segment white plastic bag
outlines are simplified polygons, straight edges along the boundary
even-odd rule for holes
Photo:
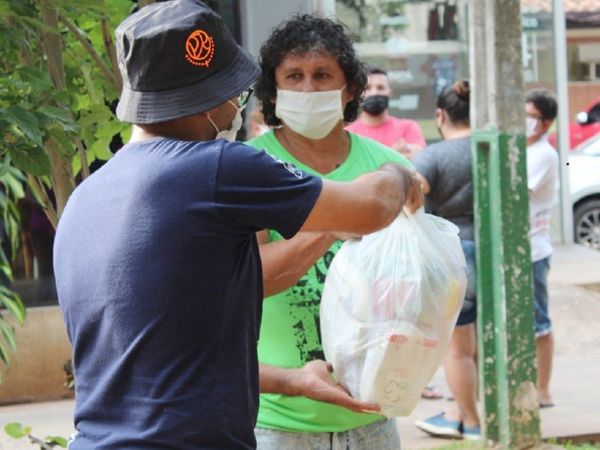
[[[383,414],[389,417],[409,415],[441,362],[462,304],[466,287],[465,260],[458,236],[458,228],[450,222],[419,210],[414,215],[403,213],[387,228],[359,239],[345,242],[334,258],[328,272],[322,297],[320,316],[322,339],[326,360],[332,363],[337,380],[356,398],[381,405]]]

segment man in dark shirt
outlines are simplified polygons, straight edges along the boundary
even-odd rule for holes
[[[251,57],[235,43],[220,17],[198,0],[176,0],[149,5],[125,20],[116,31],[119,66],[125,83],[116,113],[120,120],[134,124],[131,141],[74,191],[60,220],[55,241],[54,262],[59,300],[73,347],[76,382],[75,434],[70,449],[253,449],[258,396],[257,343],[263,293],[261,267],[255,232],[273,228],[288,239],[300,230],[333,230],[360,235],[388,225],[405,204],[414,209],[422,203],[419,184],[410,172],[392,164],[349,183],[325,182],[242,144],[227,141],[235,136],[248,95],[245,91],[260,72]]]

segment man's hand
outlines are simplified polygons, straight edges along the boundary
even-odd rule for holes
[[[399,153],[409,159],[411,159],[424,148],[418,144],[409,144],[404,138],[400,138],[399,140],[392,144],[392,148]]]
[[[399,153],[405,156],[410,157],[410,153],[411,153],[409,148],[407,145],[407,141],[403,138],[401,138],[392,144],[392,148],[398,152]]]
[[[299,369],[295,369],[294,384],[298,389],[297,394],[315,400],[333,404],[349,409],[356,412],[379,412],[381,408],[377,405],[360,401],[352,397],[332,376],[332,366],[328,363],[322,360],[315,360],[308,363],[303,367]]]
[[[393,172],[399,176],[402,182],[403,189],[404,207],[408,208],[414,214],[424,203],[423,184],[417,173],[411,170],[409,170],[397,164],[388,163],[381,166],[381,169]]]

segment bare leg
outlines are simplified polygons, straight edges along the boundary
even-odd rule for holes
[[[471,427],[479,425],[479,418],[477,410],[477,399],[478,381],[477,366],[475,358],[476,348],[476,340],[475,323],[456,327],[451,338],[447,354],[444,363],[446,381],[454,397],[456,408],[446,412],[446,417],[450,420],[462,420],[465,426]]]
[[[549,386],[552,368],[554,341],[552,333],[538,337],[536,340],[536,351],[538,374],[537,380],[538,384],[538,396],[540,403],[552,403],[552,398],[550,393]]]

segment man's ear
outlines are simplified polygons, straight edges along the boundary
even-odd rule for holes
[[[541,122],[543,133],[546,133],[549,129],[551,126],[553,122],[553,120],[547,119],[542,119]]]

